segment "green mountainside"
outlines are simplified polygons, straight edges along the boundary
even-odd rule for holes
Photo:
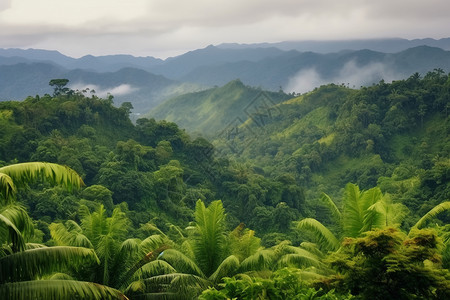
[[[448,174],[449,158],[449,124],[448,115],[449,83],[448,76],[439,68],[422,77],[417,72],[407,79],[386,83],[382,81],[376,85],[355,90],[343,85],[328,84],[308,93],[295,97],[281,93],[271,93],[244,86],[238,79],[223,86],[200,92],[183,95],[167,101],[151,112],[152,117],[173,121],[190,132],[195,132],[212,138],[217,156],[253,166],[255,172],[275,181],[289,174],[299,186],[305,189],[306,200],[318,214],[314,202],[323,191],[336,198],[341,196],[343,187],[349,182],[357,183],[361,188],[368,189],[378,186],[398,201],[403,201],[414,214],[424,214],[431,205],[439,203],[449,198]]]
[[[254,116],[231,131],[238,133],[216,138],[213,143],[221,154],[230,158],[255,165],[266,177],[275,178],[287,173],[292,175],[307,191],[307,198],[316,199],[321,191],[337,197],[341,195],[341,189],[349,182],[357,183],[361,188],[367,189],[378,185],[384,192],[391,193],[394,200],[401,200],[414,212],[425,212],[432,203],[436,204],[449,198],[450,192],[449,168],[450,164],[450,125],[449,121],[450,79],[440,70],[436,70],[421,77],[416,73],[409,78],[388,84],[383,81],[376,85],[358,90],[332,84],[320,87],[311,92],[278,104],[271,108],[261,108],[257,113],[264,116],[264,122],[257,122],[262,119]]]
[[[213,88],[203,91],[186,94],[178,96],[164,102],[150,112],[148,116],[161,120],[162,119],[177,123],[180,127],[192,132],[201,133],[207,136],[213,136],[221,133],[231,124],[242,122],[246,120],[251,112],[254,106],[259,104],[261,97],[270,100],[266,105],[274,105],[291,97],[282,92],[268,92],[258,89],[246,86],[239,80],[234,80],[223,86]]]

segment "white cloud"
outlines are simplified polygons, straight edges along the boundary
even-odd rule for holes
[[[337,82],[347,84],[352,87],[354,86],[358,88],[362,86],[372,85],[370,84],[376,83],[383,79],[387,82],[389,82],[397,78],[398,80],[398,77],[392,69],[387,65],[379,62],[375,63],[371,63],[367,65],[363,66],[359,66],[352,60],[345,64],[341,71],[340,70],[339,76],[334,79],[333,82]]]
[[[400,76],[386,64],[378,62],[376,63],[372,63],[362,66],[358,66],[354,60],[351,60],[346,63],[339,72],[339,74],[333,78],[329,79],[323,78],[314,68],[310,68],[301,70],[294,76],[290,79],[285,90],[289,92],[304,93],[310,91],[319,86],[330,83],[341,84],[354,88],[358,88],[362,86],[367,86],[378,82],[382,79],[388,82],[400,78]]]
[[[447,37],[450,26],[450,6],[446,0],[403,0],[391,1],[347,0],[343,1],[325,0],[192,0],[188,1],[172,0],[23,0],[0,0],[0,47],[15,47],[52,48],[73,56],[121,53],[129,53],[137,55],[151,55],[168,51],[173,53],[224,42],[273,42],[285,40],[360,38],[383,37],[404,37],[409,38],[432,37],[436,38]]]
[[[113,88],[106,91],[113,95],[118,96],[126,95],[134,92],[138,90],[139,89],[128,84],[122,84]]]
[[[83,93],[89,94],[94,91],[96,95],[102,98],[106,98],[108,94],[110,94],[114,96],[121,96],[129,94],[134,92],[138,90],[139,89],[128,84],[122,84],[118,86],[109,88],[104,88],[97,85],[87,83],[77,82],[79,83],[69,84],[69,87],[74,90],[83,91],[85,92]]]
[[[12,0],[0,0],[0,11],[5,10],[10,8]]]
[[[327,82],[323,79],[321,77],[314,68],[304,69],[299,71],[295,76],[290,79],[287,85],[286,90],[289,92],[304,93],[312,90],[317,87],[326,83]]]

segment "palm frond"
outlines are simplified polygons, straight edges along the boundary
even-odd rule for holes
[[[322,203],[326,205],[326,206],[331,212],[334,217],[340,222],[340,221],[342,218],[341,212],[340,211],[332,199],[327,194],[322,192],[320,197],[319,199]]]
[[[145,239],[139,244],[139,248],[142,254],[146,254],[160,247],[164,244],[164,238],[160,235],[151,235]]]
[[[12,251],[20,251],[24,249],[25,247],[25,241],[21,233],[13,223],[6,217],[2,214],[0,214],[0,243],[8,245],[6,244],[12,243]]]
[[[419,229],[424,226],[426,222],[432,219],[438,215],[439,214],[445,211],[450,209],[450,201],[446,201],[439,204],[434,207],[421,218],[413,227],[413,228],[417,228]]]
[[[202,277],[206,277],[202,271],[193,260],[188,257],[182,253],[174,249],[168,249],[163,251],[158,258],[167,262],[172,266],[179,272],[196,275]]]
[[[168,274],[177,272],[175,268],[165,261],[161,260],[155,260],[146,264],[140,268],[138,272],[140,277],[143,278],[147,278],[159,275]]]
[[[128,218],[124,212],[122,212],[120,208],[115,208],[113,211],[111,218],[107,218],[108,230],[108,234],[110,234],[113,238],[114,239],[119,240],[123,240],[127,234],[129,226],[130,226],[130,222]]]
[[[183,253],[188,257],[192,257],[191,258],[195,257],[195,256],[191,240],[187,240],[189,239],[186,240],[182,242],[180,248],[179,246],[179,251]]]
[[[54,273],[47,278],[45,276],[44,279],[51,280],[73,280],[75,279],[71,276],[65,273],[63,273],[57,272],[59,273]]]
[[[42,244],[36,243],[26,243],[25,251],[26,250],[36,249],[43,248],[47,248],[47,246]]]
[[[6,201],[5,202],[5,204],[9,203],[15,196],[17,192],[17,190],[12,178],[8,175],[0,171],[0,200]]]
[[[150,262],[154,261],[159,256],[162,251],[166,249],[166,246],[161,246],[159,248],[149,252],[145,255],[136,261],[131,261],[131,265],[125,260],[116,260],[117,267],[119,267],[121,262],[123,263],[122,270],[127,270],[121,274],[116,271],[116,277],[115,275],[111,282],[120,284],[120,287],[124,287],[128,284],[130,280],[137,271]]]
[[[386,221],[388,206],[389,204],[384,199],[381,190],[377,187],[365,191],[362,193],[360,199],[361,207],[363,215],[363,226],[360,230],[360,233],[365,232],[371,230],[375,228],[382,228],[386,226],[387,220]]]
[[[300,247],[306,250],[320,258],[324,258],[325,256],[323,252],[319,249],[317,244],[316,243],[308,242],[302,242],[300,245]]]
[[[189,299],[196,294],[197,294],[211,285],[211,282],[201,277],[192,274],[176,273],[170,273],[172,274],[167,274],[155,276],[145,279],[141,280],[145,285],[145,292],[176,292],[177,296],[185,299]]]
[[[255,231],[247,229],[243,229],[244,224],[240,223],[243,225],[240,225],[229,234],[228,239],[228,243],[229,251],[239,258],[240,261],[253,254],[259,249],[261,248],[261,239],[255,236]]]
[[[114,258],[117,253],[119,245],[117,241],[113,239],[110,235],[103,235],[99,237],[96,249],[95,249],[97,254],[102,261],[103,269],[103,284],[109,284],[109,279],[111,274],[110,273],[110,265]]]
[[[236,256],[232,255],[231,255],[224,259],[217,269],[208,279],[214,283],[218,283],[223,277],[230,277],[234,276],[239,268],[240,264],[239,265],[239,260]]]
[[[50,247],[27,250],[6,256],[0,258],[0,282],[9,282],[34,279],[34,277],[39,276],[66,268],[74,267],[78,267],[85,264],[99,263],[99,260],[92,249],[77,247],[58,246],[54,247]]]
[[[34,232],[34,228],[32,220],[26,211],[25,207],[20,204],[16,203],[6,205],[5,207],[0,208],[0,213],[5,217],[10,220],[21,233],[25,240],[33,236]]]
[[[361,206],[361,202],[360,191],[358,186],[354,184],[348,183],[345,188],[344,205],[343,215],[344,235],[348,237],[357,237],[360,233],[364,225],[363,216],[363,209]]]
[[[109,264],[109,270],[104,269],[109,273],[114,274],[111,278],[109,285],[114,286],[119,288],[127,284],[132,279],[125,275],[136,263],[136,261],[139,261],[143,255],[140,252],[139,245],[142,241],[133,237],[122,242],[119,247],[116,253],[111,258],[111,264]]]
[[[376,228],[380,229],[386,227],[388,222],[387,216],[388,217],[387,213],[389,209],[386,203],[382,201],[379,201],[370,206],[366,211],[365,209],[363,216],[364,221],[364,225],[359,232],[361,233],[372,230]]]
[[[44,299],[48,300],[71,299],[129,299],[119,291],[109,287],[91,282],[87,282],[70,280],[34,280],[32,281],[26,281],[0,284],[0,299],[18,300],[27,299]]]
[[[305,218],[297,223],[297,229],[301,230],[305,229],[311,231],[314,235],[316,239],[318,244],[322,247],[327,250],[333,250],[331,251],[337,250],[340,246],[340,242],[331,231],[318,221],[312,218]]]
[[[193,237],[193,247],[196,260],[199,266],[208,277],[215,271],[222,260],[226,242],[225,227],[225,212],[221,200],[213,201],[206,209],[203,202],[200,199],[197,203],[195,211],[195,217],[196,225],[195,234]]]
[[[0,174],[2,173],[8,175],[13,181],[16,186],[23,186],[31,182],[34,182],[38,180],[45,180],[53,184],[61,185],[67,188],[68,190],[77,189],[84,185],[83,181],[77,173],[69,167],[53,163],[37,162],[28,162],[26,163],[20,163],[2,167],[0,169]]]
[[[71,220],[67,220],[65,224],[59,223],[53,223],[49,225],[50,233],[52,237],[55,241],[57,245],[66,246],[70,246],[90,248],[94,248],[90,240],[84,235],[82,230],[77,223]]]
[[[276,255],[274,251],[270,249],[264,249],[258,251],[254,254],[248,257],[242,261],[239,269],[242,273],[243,272],[254,270],[270,270],[272,266],[273,267],[275,259],[276,259]]]

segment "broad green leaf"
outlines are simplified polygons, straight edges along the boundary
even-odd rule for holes
[[[340,211],[334,202],[327,194],[323,193],[322,193],[320,198],[319,199],[321,202],[325,204],[328,209],[330,209],[331,213],[339,223],[342,218],[341,212]]]
[[[419,228],[419,229],[424,226],[426,222],[434,218],[435,217],[439,214],[445,211],[450,209],[450,201],[446,201],[439,204],[434,207],[421,218],[413,227],[414,228]]]
[[[364,213],[360,198],[360,191],[358,186],[354,184],[348,183],[345,188],[344,205],[343,215],[344,235],[348,237],[357,237],[360,233],[362,228],[364,227],[363,214]]]
[[[299,221],[296,228],[300,230],[305,229],[311,231],[315,236],[319,245],[320,245],[327,250],[336,250],[340,247],[340,243],[338,239],[334,235],[331,231],[318,221],[312,218],[306,218],[300,221]]]
[[[0,258],[0,282],[9,282],[25,280],[30,280],[38,276],[73,267],[78,267],[82,265],[99,263],[98,259],[93,250],[79,247],[60,246],[37,248],[16,253]]]
[[[73,170],[69,167],[53,163],[37,162],[28,162],[26,163],[21,163],[5,166],[0,168],[0,192],[5,199],[9,199],[14,196],[16,191],[15,187],[24,186],[30,183],[35,182],[38,180],[45,180],[52,184],[61,185],[67,188],[68,190],[77,189],[84,185],[84,184],[80,176]]]
[[[34,280],[32,281],[26,281],[0,284],[0,299],[16,300],[31,299],[44,299],[49,300],[72,299],[124,299],[122,300],[129,299],[119,291],[109,287],[95,283],[69,280]]]
[[[270,249],[263,249],[258,251],[254,254],[248,257],[241,262],[240,271],[243,272],[254,270],[271,270],[271,269],[274,265],[274,263],[276,259],[276,255],[274,251]]]
[[[181,272],[189,274],[193,274],[202,277],[206,277],[202,271],[193,260],[188,257],[182,253],[174,249],[168,249],[160,253],[159,259],[161,259],[167,262],[172,266],[179,272]]]
[[[231,255],[224,259],[217,269],[208,279],[214,283],[218,283],[223,277],[230,277],[234,276],[239,268],[240,264],[239,265],[239,260],[236,256],[232,255]]]
[[[13,249],[22,250],[25,248],[25,242],[23,237],[21,233],[13,223],[6,217],[2,214],[0,214],[0,241],[7,244],[12,243],[13,247]]]

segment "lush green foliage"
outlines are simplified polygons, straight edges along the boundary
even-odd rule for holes
[[[351,295],[341,295],[337,294],[333,291],[325,292],[320,289],[316,290],[303,282],[301,273],[298,269],[282,268],[272,274],[269,278],[251,277],[247,275],[240,275],[239,278],[225,278],[223,284],[221,284],[222,289],[218,291],[214,287],[204,291],[199,298],[203,300],[240,299],[246,300],[257,299],[278,299],[282,300],[287,299],[294,299],[298,300],[309,299],[321,299],[325,300],[342,299],[351,299]]]
[[[130,105],[114,108],[111,97],[104,99],[65,89],[64,82],[55,82],[55,96],[30,97],[22,102],[0,102],[0,241],[0,296],[66,298],[70,293],[93,298],[162,298],[245,299],[339,299],[354,296],[370,299],[374,297],[431,298],[447,297],[450,257],[449,198],[449,116],[450,78],[437,69],[422,78],[416,74],[405,80],[354,90],[341,86],[329,85],[284,102],[285,93],[264,94],[280,97],[248,107],[248,103],[218,109],[218,113],[226,111],[231,114],[261,107],[269,111],[253,110],[249,117],[230,129],[230,135],[220,136],[212,144],[203,138],[193,139],[174,123],[139,118],[134,125],[129,119]],[[225,88],[208,91],[218,97],[227,90],[235,90],[234,101],[251,89],[233,81]],[[222,126],[225,121],[211,115],[216,124],[203,123],[209,128]],[[213,106],[212,102],[204,108],[207,114]]]
[[[450,195],[448,174],[450,150],[449,143],[449,117],[450,79],[442,70],[436,69],[422,77],[417,73],[404,80],[400,80],[389,84],[382,81],[378,84],[356,90],[332,84],[318,88],[311,92],[281,103],[269,109],[262,107],[254,113],[264,115],[264,123],[255,115],[239,127],[239,134],[218,137],[213,143],[222,155],[258,167],[258,173],[274,180],[289,173],[296,185],[304,188],[307,205],[302,208],[320,221],[332,222],[316,200],[323,191],[340,203],[341,189],[350,181],[365,190],[377,186],[394,201],[400,200],[413,215],[405,221],[405,228],[411,226],[422,216],[434,206],[449,199]],[[448,222],[448,214],[442,217]]]
[[[438,253],[439,239],[432,230],[415,230],[407,237],[396,229],[392,228],[385,229],[366,232],[363,237],[354,239],[349,238],[344,241],[344,251],[335,255],[330,263],[345,275],[342,278],[338,277],[325,283],[334,285],[339,289],[350,290],[353,295],[360,295],[365,299],[410,299],[418,297],[424,299],[445,299],[450,297],[450,271],[441,268],[441,257]]]
[[[68,271],[73,268],[79,268],[83,265],[99,263],[97,256],[91,249],[80,247],[47,247],[40,244],[24,243],[33,236],[34,228],[28,215],[22,206],[14,202],[17,191],[16,186],[22,186],[28,183],[32,183],[37,179],[44,179],[51,183],[61,185],[69,189],[73,187],[80,188],[83,182],[77,173],[67,167],[55,164],[35,162],[29,163],[15,164],[0,168],[0,172],[8,183],[1,186],[0,201],[0,294],[3,299],[25,299],[29,298],[46,299],[77,298],[81,297],[91,299],[115,299],[126,298],[122,293],[109,287],[91,283],[72,280],[70,276],[63,277],[67,280],[61,280],[56,276],[42,281],[43,276],[57,272]]]

